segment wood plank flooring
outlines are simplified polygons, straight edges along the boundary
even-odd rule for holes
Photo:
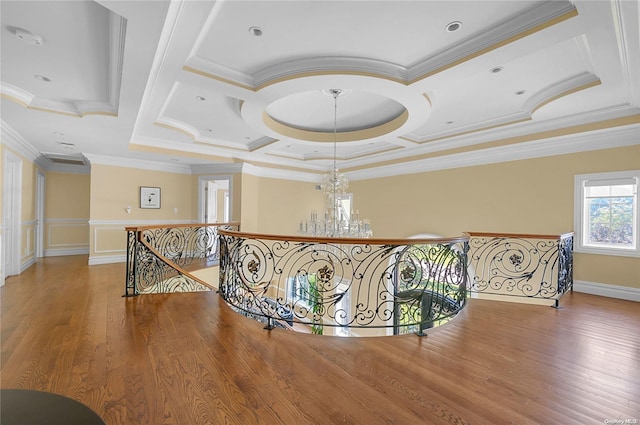
[[[108,425],[158,424],[267,424],[359,424],[582,424],[625,423],[640,423],[640,304],[576,293],[564,296],[561,309],[472,299],[460,317],[420,338],[413,335],[379,338],[337,338],[263,329],[261,324],[235,314],[214,292],[122,298],[125,273],[123,264],[87,266],[87,256],[45,258],[19,276],[9,278],[1,291],[1,387],[43,390],[71,397],[94,409]]]

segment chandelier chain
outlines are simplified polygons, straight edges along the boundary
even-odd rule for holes
[[[338,97],[342,94],[342,89],[331,89],[327,91],[334,97],[333,160],[333,167],[330,172],[323,176],[320,187],[325,196],[327,207],[323,218],[318,217],[318,213],[312,212],[311,220],[300,222],[300,233],[315,236],[340,237],[358,237],[367,238],[372,236],[370,224],[368,220],[360,218],[358,211],[353,212],[351,194],[346,193],[348,186],[348,180],[345,175],[339,172],[337,165],[337,119]]]

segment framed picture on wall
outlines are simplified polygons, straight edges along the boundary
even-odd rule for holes
[[[159,209],[161,205],[161,189],[158,187],[140,187],[140,209]]]

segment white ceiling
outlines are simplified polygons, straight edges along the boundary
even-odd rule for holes
[[[335,148],[339,168],[356,178],[570,152],[640,143],[640,9],[638,0],[597,1],[171,1],[1,1],[1,57],[3,142],[18,143],[34,153],[62,159],[86,158],[95,163],[161,164],[188,169],[246,163],[273,176],[314,176],[332,167]],[[334,100],[328,90],[344,90],[337,100],[337,131],[334,135]],[[451,22],[461,22],[458,31],[446,31]],[[259,27],[260,37],[250,29]]]

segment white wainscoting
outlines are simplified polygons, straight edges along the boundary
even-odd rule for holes
[[[23,243],[20,262],[20,273],[24,272],[28,268],[36,262],[35,242],[37,220],[21,221],[21,227],[22,241]]]
[[[71,219],[64,218],[60,219],[45,219],[45,244],[44,257],[56,256],[79,255],[87,255],[89,252],[89,225],[87,219]],[[85,236],[79,235],[69,237],[69,235],[73,235],[79,229],[84,230]],[[60,236],[64,235],[67,237]]]
[[[96,265],[122,262],[126,262],[126,241],[127,243],[125,228],[128,227],[142,226],[165,225],[169,226],[173,224],[195,224],[195,221],[187,220],[150,220],[146,221],[138,220],[134,221],[116,220],[90,220],[89,225],[93,234],[93,243],[92,250],[89,257],[89,265]],[[114,235],[114,231],[121,235],[122,245],[117,247],[105,242],[109,234]]]

